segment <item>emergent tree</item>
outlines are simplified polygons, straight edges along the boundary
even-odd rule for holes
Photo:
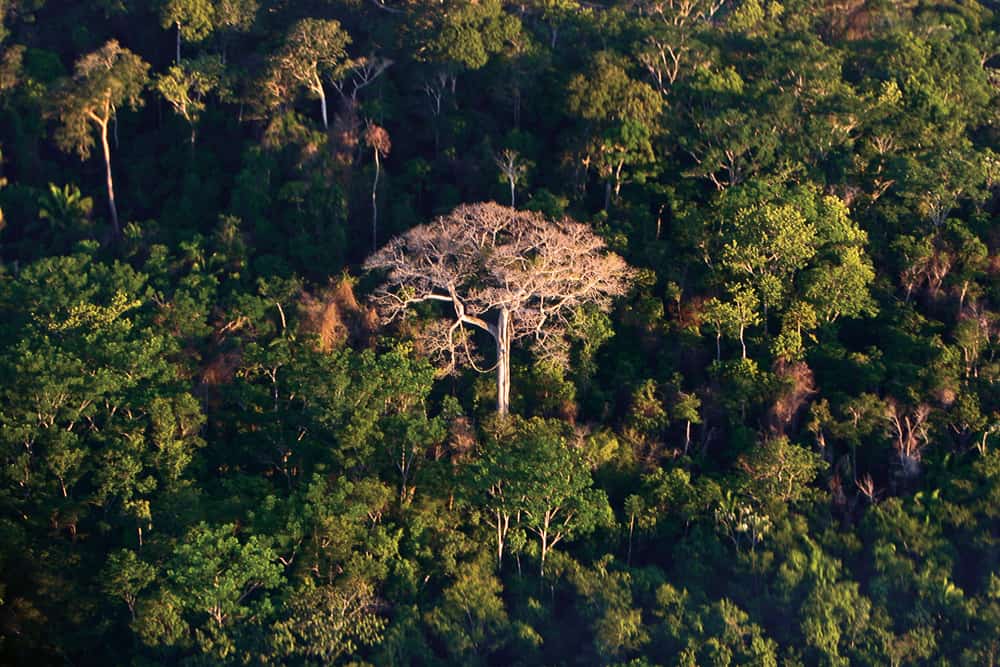
[[[82,159],[87,159],[95,142],[91,132],[91,124],[96,126],[101,141],[106,173],[106,182],[113,233],[116,238],[121,235],[115,200],[111,166],[111,151],[109,141],[109,128],[118,108],[126,104],[135,109],[142,104],[142,93],[148,81],[149,65],[134,53],[120,46],[116,40],[111,40],[98,50],[83,57],[77,61],[73,78],[63,81],[56,99],[55,112],[61,124],[56,134],[57,143],[65,151],[76,151]]]
[[[303,87],[320,100],[324,129],[329,127],[324,79],[334,81],[341,77],[350,66],[345,47],[351,43],[351,38],[337,21],[306,18],[295,23],[288,34],[284,46],[274,58],[275,75],[288,81],[293,88]]]
[[[497,412],[505,415],[509,410],[511,345],[515,341],[528,338],[542,355],[557,355],[565,350],[565,333],[572,325],[575,310],[589,303],[608,310],[612,297],[624,294],[632,271],[619,256],[605,251],[604,242],[586,225],[567,219],[554,222],[535,212],[519,211],[493,203],[462,205],[450,213],[396,238],[369,258],[365,265],[368,270],[388,270],[387,280],[373,297],[383,316],[390,320],[402,316],[412,304],[429,301],[447,302],[453,310],[439,326],[429,328],[424,334],[431,350],[442,354],[450,371],[462,358],[481,372],[497,371]],[[466,325],[485,331],[495,340],[496,366],[487,371],[478,367],[472,353],[472,342],[465,329]]]

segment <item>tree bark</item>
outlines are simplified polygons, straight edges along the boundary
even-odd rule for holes
[[[510,313],[505,307],[499,313],[496,331],[497,361],[497,412],[501,415],[507,415],[509,411],[510,377]]]
[[[502,561],[505,543],[505,536],[508,531],[509,527],[510,516],[497,509],[496,514],[497,519],[498,559],[497,563],[498,573],[502,568]]]
[[[320,83],[317,89],[320,97],[322,118],[324,129],[328,129],[328,122],[327,103],[325,93],[322,86],[322,83]]]
[[[631,561],[633,538],[634,529],[635,521],[635,514],[630,514],[627,559],[626,563],[627,567],[631,567]]]
[[[544,570],[547,554],[549,549],[548,536],[551,514],[549,510],[546,510],[544,517],[543,529],[540,533],[541,543],[540,566],[540,576],[544,578]]]
[[[375,174],[374,178],[371,198],[372,198],[373,213],[372,224],[372,249],[374,253],[377,249],[377,189],[380,172],[380,160],[378,147],[374,149],[375,168]]]
[[[106,171],[106,182],[112,226],[113,237],[117,240],[120,236],[120,228],[115,199],[111,163],[110,145],[108,139],[108,123],[104,122],[99,126]]]

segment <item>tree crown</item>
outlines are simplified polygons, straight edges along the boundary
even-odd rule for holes
[[[403,315],[411,304],[426,301],[450,301],[456,314],[448,328],[430,334],[455,361],[456,331],[468,323],[497,335],[495,316],[503,310],[510,316],[510,340],[530,338],[546,353],[558,352],[576,309],[590,303],[607,310],[613,297],[624,294],[633,272],[619,255],[605,251],[605,242],[586,225],[569,219],[550,221],[538,212],[520,211],[491,202],[458,206],[453,212],[399,236],[369,258],[365,265],[368,270],[388,270],[386,282],[376,291],[375,300],[383,316],[391,320]]]

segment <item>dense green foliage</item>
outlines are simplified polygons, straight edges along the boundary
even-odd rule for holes
[[[1000,662],[1000,123],[1000,3],[990,0],[235,0],[0,0],[0,664],[250,664],[991,665]],[[611,313],[581,307],[565,322],[569,348],[561,357],[514,349],[510,417],[495,415],[496,385],[472,368],[442,376],[422,334],[440,319],[433,303],[418,304],[406,319],[381,323],[368,298],[382,277],[360,268],[373,249],[462,203],[490,200],[585,222],[637,271]]]

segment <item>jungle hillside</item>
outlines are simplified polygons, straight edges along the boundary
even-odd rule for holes
[[[998,666],[1000,661],[1000,17],[993,0],[0,0],[0,665],[703,666]]]

